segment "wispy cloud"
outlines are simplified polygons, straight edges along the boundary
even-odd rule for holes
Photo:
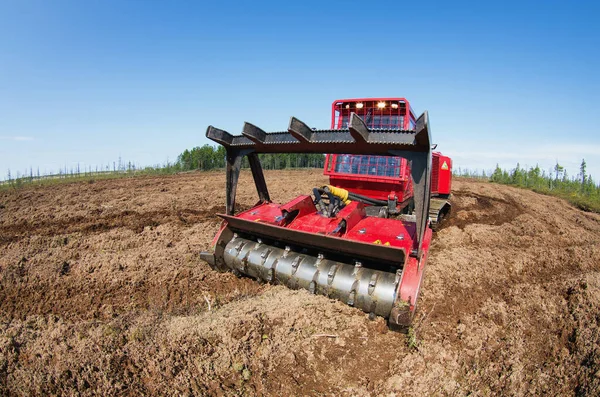
[[[1,141],[2,140],[21,141],[33,141],[34,139],[33,137],[27,136],[0,136]]]
[[[596,159],[600,151],[600,145],[596,144],[582,145],[565,142],[534,145],[509,146],[493,148],[493,145],[482,145],[478,147],[473,146],[460,148],[456,147],[441,151],[451,156],[456,167],[491,170],[498,164],[503,168],[511,169],[519,162],[521,167],[531,167],[537,164],[543,169],[552,169],[557,162],[566,167],[571,175],[577,175],[581,161],[585,158],[588,166],[587,170],[589,174],[600,176],[600,162]]]

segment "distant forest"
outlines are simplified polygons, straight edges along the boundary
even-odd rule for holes
[[[201,147],[196,147],[190,150],[186,150],[178,156],[177,161],[173,166],[177,171],[202,170],[210,170],[226,167],[226,153],[224,147],[220,146],[214,147],[208,144]],[[320,154],[306,154],[283,153],[279,154],[258,154],[263,169],[307,168],[323,168],[325,159],[324,155]],[[245,156],[242,164],[242,168],[248,168],[248,160]]]
[[[542,193],[564,198],[580,208],[589,211],[600,212],[600,187],[587,172],[586,161],[582,160],[578,175],[569,176],[563,166],[557,163],[552,170],[546,171],[537,166],[526,169],[517,164],[514,169],[506,170],[497,166],[493,172],[475,171],[459,168],[452,171],[454,176],[484,179],[493,182],[526,188]],[[39,168],[36,172],[31,168],[23,173],[18,172],[14,176],[9,169],[7,181],[0,182],[0,187],[19,187],[27,183],[41,182],[50,183],[66,179],[70,180],[77,179],[87,180],[149,174],[167,174],[197,170],[204,171],[226,168],[226,153],[222,146],[207,145],[183,151],[175,162],[141,168],[130,162],[118,161],[106,166],[82,168],[78,167],[61,169],[57,174],[40,175]],[[315,168],[324,169],[325,156],[321,154],[303,154],[283,153],[281,154],[259,154],[259,158],[264,169]],[[241,168],[249,168],[248,160],[245,156]]]
[[[45,181],[54,181],[66,179],[72,180],[78,178],[89,179],[112,178],[122,176],[126,176],[150,174],[167,174],[195,170],[206,171],[216,169],[222,169],[226,167],[226,151],[221,145],[215,147],[207,144],[203,146],[185,150],[178,156],[176,161],[152,166],[141,167],[130,161],[123,161],[120,157],[117,161],[94,167],[76,165],[59,169],[58,172],[42,173],[39,168],[35,169],[31,167],[23,172],[8,170],[5,182],[0,179],[0,186],[19,187],[26,183]],[[325,156],[321,154],[305,154],[283,153],[281,154],[259,154],[259,158],[264,169],[315,168],[324,168]],[[242,163],[242,168],[249,168],[248,158],[244,157]]]
[[[565,168],[557,162],[552,170],[543,170],[537,165],[528,169],[522,168],[518,162],[514,169],[509,170],[501,169],[498,164],[491,174],[485,172],[462,170],[455,171],[455,176],[487,179],[492,182],[516,186],[529,189],[541,193],[556,196],[565,199],[581,209],[600,213],[600,187],[588,173],[585,158],[580,165],[579,173],[570,177]]]

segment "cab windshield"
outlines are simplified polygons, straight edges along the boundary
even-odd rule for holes
[[[404,124],[404,116],[398,115],[374,115],[369,114],[365,115],[360,115],[363,119],[368,127],[373,129],[378,128],[386,128],[390,129],[397,128],[401,128]],[[343,114],[342,119],[342,123],[341,128],[347,128],[349,123],[350,115],[348,114]]]
[[[342,155],[337,155],[334,169],[336,173],[348,174],[371,175],[375,176],[398,177],[400,173],[401,158],[397,157],[368,155],[352,155],[344,154]]]

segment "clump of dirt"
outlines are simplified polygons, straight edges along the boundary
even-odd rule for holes
[[[370,321],[365,313],[324,297],[215,272],[199,260],[199,252],[208,248],[221,222],[214,214],[225,211],[225,174],[213,172],[56,185],[0,193],[0,286],[0,391],[4,394],[29,395],[49,394],[334,395],[599,395],[600,383],[600,216],[577,210],[561,200],[520,189],[470,180],[454,180],[453,212],[432,243],[417,317],[408,335],[388,331],[384,319]],[[272,198],[282,202],[326,183],[321,171],[266,171]],[[239,209],[250,208],[257,200],[250,173],[243,171],[238,190]]]

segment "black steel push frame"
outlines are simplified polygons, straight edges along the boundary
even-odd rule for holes
[[[427,110],[417,120],[415,130],[386,129],[369,129],[363,119],[352,113],[347,129],[321,130],[314,129],[292,116],[287,131],[267,133],[255,125],[245,122],[241,135],[234,135],[209,125],[205,136],[226,148],[226,214],[230,216],[234,215],[237,186],[243,157],[247,155],[260,202],[271,202],[258,153],[285,153],[354,154],[400,156],[410,161],[415,205],[417,238],[411,255],[420,258],[423,252],[422,245],[428,222],[431,187],[431,134]]]

